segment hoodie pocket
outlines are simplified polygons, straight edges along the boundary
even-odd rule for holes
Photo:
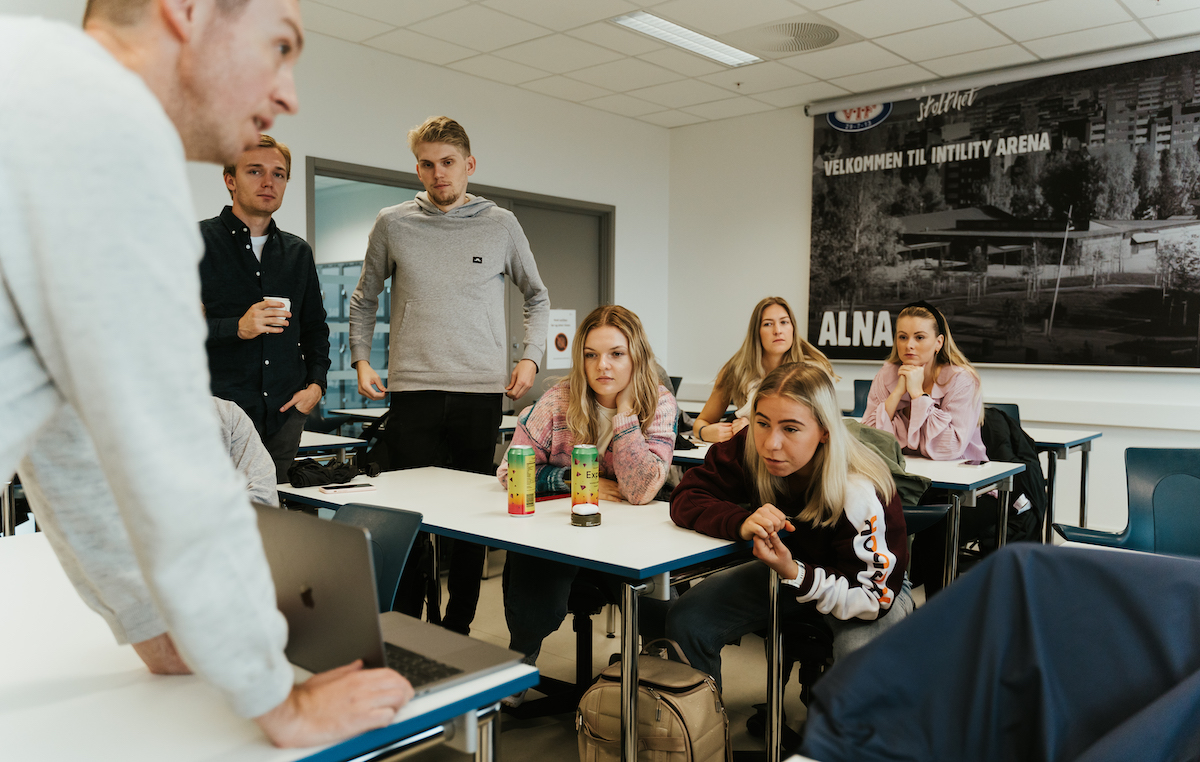
[[[394,345],[398,355],[398,365],[404,372],[427,373],[504,373],[503,345],[497,341],[486,303],[475,300],[447,299],[416,299],[407,301]]]

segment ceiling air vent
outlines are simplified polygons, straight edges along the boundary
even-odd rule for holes
[[[753,31],[755,45],[763,50],[777,53],[800,52],[809,51],[827,46],[838,40],[840,31],[828,25],[805,22],[788,22],[768,25]]]

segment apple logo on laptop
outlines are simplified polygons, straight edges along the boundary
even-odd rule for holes
[[[304,586],[300,592],[300,597],[304,606],[310,609],[313,609],[315,604],[313,600],[312,589],[310,586]]]

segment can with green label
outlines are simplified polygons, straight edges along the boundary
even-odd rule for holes
[[[528,445],[512,445],[507,453],[508,471],[507,479],[508,485],[508,511],[510,516],[532,516],[535,512],[536,461],[533,447]]]
[[[575,445],[572,454],[572,508],[571,521],[574,526],[597,526],[602,522],[599,510],[599,453],[595,445]]]

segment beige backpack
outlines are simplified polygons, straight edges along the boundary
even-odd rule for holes
[[[723,702],[712,678],[689,665],[678,646],[673,641],[662,639],[646,644],[638,663],[638,762],[731,762],[732,754],[729,740],[728,719]],[[605,669],[581,697],[576,720],[581,762],[621,762],[621,705],[620,662]],[[684,664],[646,653],[657,644],[670,644]]]

